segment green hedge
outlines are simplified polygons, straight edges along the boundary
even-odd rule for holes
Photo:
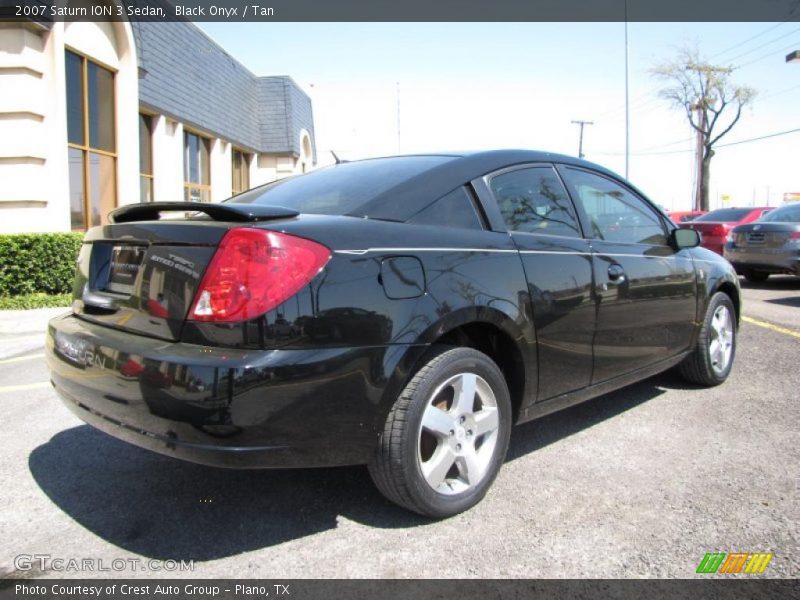
[[[80,233],[38,233],[27,234],[0,235],[0,296],[17,296],[41,293],[53,295],[70,293],[72,289],[77,255],[84,235]]]
[[[57,294],[53,295],[41,293],[35,293],[6,297],[0,296],[0,310],[10,310],[64,307],[69,307],[72,303],[72,294]]]

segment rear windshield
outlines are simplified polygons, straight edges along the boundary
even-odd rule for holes
[[[451,156],[408,156],[373,159],[330,166],[307,174],[278,181],[245,192],[224,201],[238,203],[250,203],[290,208],[303,213],[333,215],[342,215],[351,213],[390,189],[430,169],[453,159]]]
[[[752,209],[746,208],[731,208],[729,209],[720,209],[712,211],[693,220],[695,222],[708,221],[731,222],[739,221],[749,214]]]
[[[763,216],[758,220],[761,222],[793,222],[795,223],[800,222],[800,204],[795,205],[783,206],[772,211]]]

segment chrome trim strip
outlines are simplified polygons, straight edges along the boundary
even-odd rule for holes
[[[376,252],[471,252],[478,253],[482,252],[495,253],[517,253],[517,249],[500,249],[478,248],[461,248],[439,247],[379,247],[377,248],[342,250],[337,250],[334,252],[338,254],[361,255]]]
[[[561,254],[568,255],[586,256],[590,256],[593,254],[590,252],[566,251],[558,251],[536,250],[520,250],[519,252],[522,254],[538,254],[557,255]]]
[[[634,257],[652,259],[662,259],[677,260],[682,257],[685,260],[691,260],[687,257],[669,256],[645,255],[637,254],[611,253],[598,252],[593,253],[600,256],[623,257]]]
[[[485,248],[418,247],[376,247],[378,248],[336,250],[334,253],[348,255],[361,255],[378,252],[461,252],[484,253],[510,253],[529,254],[562,255],[591,256],[628,257],[652,259],[662,259],[675,260],[682,259],[690,261],[690,257],[666,256],[652,256],[637,254],[632,254],[597,252],[592,252],[536,250],[495,249]]]

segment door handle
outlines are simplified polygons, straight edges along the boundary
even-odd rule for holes
[[[625,273],[623,268],[619,264],[615,264],[608,267],[608,275],[610,282],[615,283],[621,283],[625,281]]]

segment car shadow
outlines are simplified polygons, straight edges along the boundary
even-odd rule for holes
[[[795,297],[780,298],[768,299],[764,301],[767,303],[793,307],[800,307],[800,295]]]
[[[740,278],[740,284],[743,289],[750,289],[778,291],[785,290],[787,291],[800,290],[800,277],[788,275],[771,275],[767,281],[761,282],[754,282],[748,281],[744,278]]]
[[[42,491],[63,511],[82,526],[113,545],[149,558],[204,561],[222,558],[278,544],[335,528],[340,517],[377,528],[408,528],[429,525],[432,521],[394,506],[376,491],[365,467],[294,470],[226,470],[184,462],[137,448],[84,425],[60,432],[29,455],[29,469]],[[653,399],[669,389],[688,389],[682,381],[669,372],[514,429],[507,460],[514,460]]]
[[[506,461],[514,460],[632,409],[661,395],[668,390],[694,390],[700,388],[682,380],[674,371],[670,371],[619,390],[518,426],[513,431]]]

